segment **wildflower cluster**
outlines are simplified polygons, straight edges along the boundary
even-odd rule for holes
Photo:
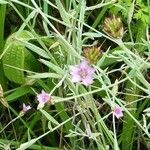
[[[41,93],[37,94],[37,100],[39,103],[37,107],[37,109],[40,109],[44,107],[46,103],[51,102],[51,96],[43,90],[42,89]],[[23,115],[29,110],[32,108],[30,105],[25,105],[23,102],[23,107],[21,113],[19,114]]]
[[[91,46],[93,47],[88,47],[83,49],[83,54],[85,58],[85,59],[82,60],[80,64],[76,65],[72,65],[68,68],[70,68],[71,81],[75,83],[79,83],[84,85],[87,86],[91,85],[93,82],[93,78],[95,71],[95,69],[90,65],[92,64],[96,64],[96,62],[100,59],[102,52],[101,54],[100,48],[96,46]],[[115,38],[121,38],[123,35],[123,26],[122,22],[120,18],[113,15],[114,16],[105,19],[103,24],[103,28],[106,33],[111,36]],[[51,103],[52,98],[51,97],[50,95],[43,90],[42,89],[41,93],[37,94],[37,98],[38,104],[37,109],[42,109],[45,105],[47,103]],[[117,106],[115,108],[114,106],[113,112],[114,116],[119,119],[119,118],[123,117],[123,112],[122,114],[123,109],[121,107]],[[29,109],[30,111],[31,107],[30,105],[25,105],[23,102],[23,108],[21,112],[23,114],[25,114]]]
[[[88,60],[84,59],[83,59],[80,64],[76,65],[72,65],[70,66],[70,70],[71,78],[72,82],[76,83],[80,83],[86,86],[88,86],[92,84],[93,82],[93,76],[95,72],[95,70],[90,64]],[[41,93],[37,94],[37,98],[38,104],[37,109],[41,109],[46,105],[44,104],[51,103],[52,99],[52,98],[49,93],[48,93],[43,90],[42,89]],[[123,117],[123,109],[119,106],[115,106],[113,109],[113,115],[118,119],[122,117]],[[31,109],[31,106],[29,105],[25,105],[23,102],[23,108],[21,112],[24,115],[27,111]]]

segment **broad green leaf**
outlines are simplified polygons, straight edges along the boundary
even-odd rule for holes
[[[21,84],[25,83],[25,81],[24,72],[21,70],[19,69],[24,69],[24,55],[25,47],[21,45],[17,42],[12,42],[9,47],[7,51],[3,57],[3,66],[5,75],[9,80],[19,84]],[[7,42],[6,45],[8,44]]]
[[[9,80],[18,84],[24,84],[26,80],[25,81],[25,76],[24,71],[25,69],[30,70],[38,70],[38,64],[36,60],[32,54],[26,49],[25,45],[24,45],[16,39],[21,39],[25,41],[27,41],[31,38],[33,38],[32,34],[30,32],[26,31],[21,31],[23,32],[17,33],[17,32],[11,35],[7,40],[5,46],[7,49],[4,55],[2,60],[3,62],[3,66],[5,75]]]

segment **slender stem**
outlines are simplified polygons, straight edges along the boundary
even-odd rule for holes
[[[4,4],[5,5],[0,5],[0,55],[3,51],[4,43],[4,31],[5,17],[6,9],[6,5]]]
[[[4,28],[5,20],[6,8],[6,4],[2,5],[0,5],[0,56],[2,54],[4,46]],[[7,88],[6,83],[5,79],[6,80],[4,75],[2,61],[0,59],[0,68],[1,68],[3,69],[0,69],[0,83],[2,86],[4,90],[4,92]]]
[[[0,133],[4,131],[10,124],[14,122],[21,117],[19,116],[17,116],[17,117],[10,121],[0,132]]]

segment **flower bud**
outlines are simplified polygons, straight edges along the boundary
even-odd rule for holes
[[[25,105],[23,102],[23,107],[20,113],[19,114],[20,117],[24,116],[24,115],[27,111],[31,109],[31,106],[29,105]]]
[[[88,47],[84,48],[83,53],[84,57],[91,63],[89,64],[96,64],[96,62],[100,59],[101,55],[100,47],[94,46],[90,46],[92,47]]]
[[[114,15],[112,15],[112,16],[105,19],[103,25],[103,30],[110,36],[114,38],[122,38],[123,37],[124,27],[123,29],[123,24],[120,17],[118,17]]]

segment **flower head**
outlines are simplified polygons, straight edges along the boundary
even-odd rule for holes
[[[100,47],[94,46],[90,46],[92,47],[87,47],[83,49],[83,54],[86,59],[92,64],[96,64],[96,63],[100,58],[102,53]]]
[[[81,82],[85,85],[87,85],[85,86],[89,85],[93,83],[93,75],[95,71],[95,70],[94,68],[90,66],[89,62],[87,60],[83,60],[80,64],[81,65],[78,65],[70,66],[70,73],[72,77],[72,81],[75,82]]]
[[[114,38],[122,38],[124,30],[123,25],[121,18],[114,15],[112,15],[112,16],[105,19],[103,24],[103,28],[105,32],[109,35]]]
[[[43,90],[42,90],[40,94],[37,95],[37,99],[39,103],[38,108],[39,109],[44,107],[45,103],[46,103],[50,102],[51,98],[51,96]]]
[[[25,114],[29,109],[30,111],[31,107],[30,105],[26,105],[23,103],[22,113]]]
[[[123,117],[123,111],[122,107],[118,106],[115,106],[113,110],[113,113],[116,117],[118,119],[122,117]]]

